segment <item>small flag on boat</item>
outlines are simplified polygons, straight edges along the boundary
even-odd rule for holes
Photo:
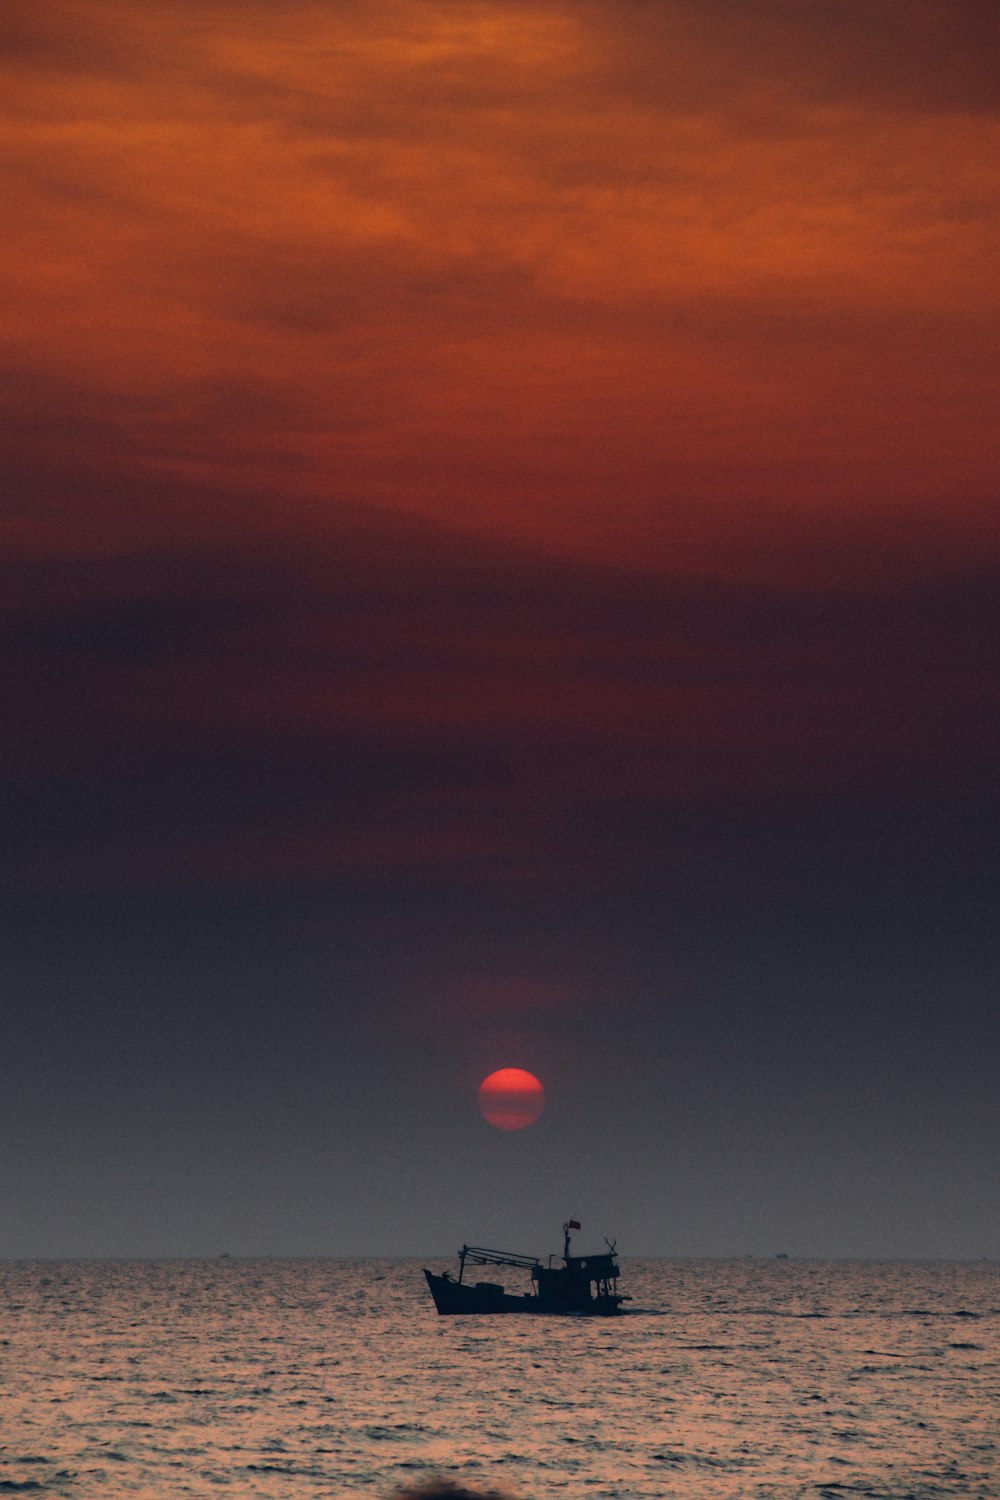
[[[572,1230],[581,1230],[581,1225],[578,1221],[571,1219],[568,1223],[568,1228]]]

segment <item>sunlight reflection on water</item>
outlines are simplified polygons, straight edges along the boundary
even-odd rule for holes
[[[871,1495],[891,1500],[996,1499],[1000,1474],[996,1413],[1000,1406],[1000,1269],[993,1265],[720,1261],[624,1261],[622,1285],[637,1309],[624,1319],[437,1318],[416,1261],[266,1261],[11,1263],[0,1266],[0,1492],[106,1499],[214,1494],[303,1500],[307,1497],[383,1496],[438,1473],[468,1487],[500,1488],[526,1500],[780,1497]]]

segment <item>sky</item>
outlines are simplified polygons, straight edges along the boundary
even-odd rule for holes
[[[1000,1256],[998,886],[1000,14],[992,0],[234,0],[6,0],[0,25],[0,168],[7,223],[0,245],[0,669],[1,681],[0,1256],[449,1254],[465,1241],[548,1254],[568,1216],[631,1255]],[[547,1107],[530,1129],[501,1133],[478,1116],[482,1077],[508,1065],[538,1074]]]

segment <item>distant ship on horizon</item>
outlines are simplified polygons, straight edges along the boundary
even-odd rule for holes
[[[616,1290],[620,1270],[615,1261],[615,1243],[607,1241],[608,1253],[575,1257],[570,1254],[570,1232],[582,1228],[579,1222],[572,1219],[563,1224],[564,1242],[562,1265],[553,1265],[551,1255],[546,1266],[539,1257],[466,1245],[458,1252],[459,1272],[456,1280],[449,1271],[437,1275],[424,1267],[424,1274],[439,1315],[509,1314],[519,1313],[579,1316],[611,1316],[620,1314],[625,1297]],[[467,1266],[509,1266],[529,1273],[533,1288],[520,1294],[507,1291],[501,1283],[488,1281],[467,1282],[464,1275]]]

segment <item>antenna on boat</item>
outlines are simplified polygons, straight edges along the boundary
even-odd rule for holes
[[[616,1240],[608,1240],[605,1235],[605,1243],[608,1247],[609,1253],[613,1256],[616,1250]]]

